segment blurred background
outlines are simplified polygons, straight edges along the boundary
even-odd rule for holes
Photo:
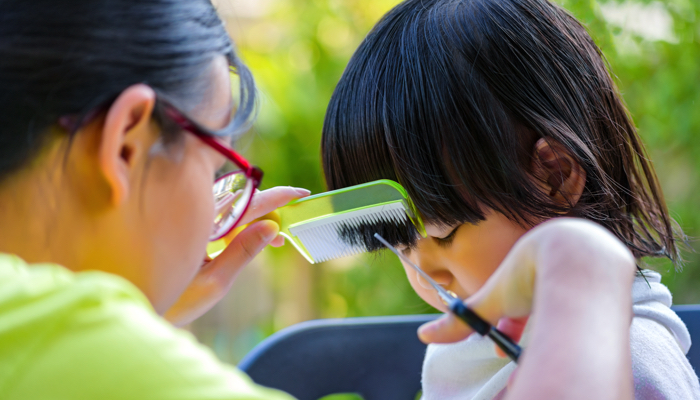
[[[700,0],[670,0],[665,2],[631,1],[559,0],[561,4],[583,22],[605,54],[657,170],[671,213],[690,238],[690,246],[684,254],[686,261],[683,271],[675,271],[668,262],[650,261],[650,266],[663,274],[663,282],[670,287],[676,304],[700,303],[700,257],[691,247],[699,249],[700,217]],[[290,185],[308,188],[315,193],[324,191],[320,162],[320,135],[326,107],[335,85],[354,50],[380,17],[400,1],[394,0],[214,0],[245,61],[255,76],[260,94],[260,116],[251,133],[238,144],[237,148],[265,171],[264,187]],[[387,255],[366,255],[310,265],[288,244],[278,249],[269,248],[244,271],[225,300],[190,327],[200,341],[213,348],[221,360],[235,363],[266,336],[295,323],[311,319],[427,313],[436,312],[413,293],[397,260]]]

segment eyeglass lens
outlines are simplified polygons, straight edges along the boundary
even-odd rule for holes
[[[213,192],[216,210],[215,218],[210,240],[217,240],[229,233],[241,218],[253,194],[254,188],[254,183],[252,179],[248,179],[244,171],[236,171],[225,175],[216,180],[213,186]]]

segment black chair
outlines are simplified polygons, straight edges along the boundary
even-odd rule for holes
[[[255,348],[237,365],[259,384],[280,389],[291,394],[300,400],[316,400],[326,395],[338,393],[357,393],[367,400],[413,400],[420,389],[421,368],[426,346],[417,339],[416,330],[422,324],[433,319],[437,315],[414,315],[410,316],[375,317],[317,320],[301,323],[280,331],[266,339]]]
[[[683,321],[688,329],[693,343],[687,355],[689,361],[696,373],[700,372],[700,304],[695,304],[691,305],[681,305],[673,306],[672,308]]]
[[[437,317],[437,315],[414,315],[408,316],[373,317],[319,320],[304,322],[278,332],[265,340],[249,353],[238,366],[261,385],[282,389],[300,400],[316,400],[326,395],[338,393],[357,393],[366,400],[413,400],[420,389],[421,368],[426,346],[417,339],[416,330],[420,325]],[[700,370],[700,305],[682,305],[673,308],[686,324],[696,345],[691,347],[688,357],[695,370]]]

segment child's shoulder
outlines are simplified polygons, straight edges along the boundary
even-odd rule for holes
[[[647,269],[638,273],[633,284],[633,310],[634,316],[630,329],[632,363],[635,385],[635,399],[658,398],[679,399],[700,399],[700,388],[697,377],[686,356],[691,344],[690,335],[684,323],[671,308],[672,298],[670,291],[661,282],[661,274]]]
[[[688,333],[686,328],[680,320],[675,321],[667,316],[664,322],[639,315],[635,312],[630,331],[631,354],[635,388],[635,396],[637,400],[650,398],[683,399],[700,399],[700,387],[697,376],[685,355],[690,344]],[[668,313],[678,318],[669,308]]]

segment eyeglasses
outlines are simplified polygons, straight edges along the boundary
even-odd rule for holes
[[[216,214],[213,223],[213,228],[209,238],[210,241],[215,241],[229,234],[240,221],[250,205],[254,194],[261,184],[263,173],[261,169],[250,164],[247,160],[230,148],[217,141],[215,137],[225,137],[230,136],[224,129],[219,131],[211,131],[190,120],[181,112],[167,101],[159,98],[158,102],[167,116],[181,128],[193,134],[203,142],[218,152],[235,165],[238,169],[227,173],[215,180],[213,186]]]
[[[213,185],[213,192],[216,212],[209,240],[214,241],[218,240],[229,234],[241,220],[251,203],[254,194],[261,184],[263,173],[261,169],[250,164],[247,160],[230,148],[217,141],[216,137],[231,137],[235,128],[233,121],[228,127],[215,131],[205,128],[190,119],[159,94],[156,101],[156,107],[173,122],[181,128],[193,134],[203,142],[218,152],[235,165],[235,169],[216,179]],[[72,116],[66,116],[59,118],[59,125],[70,131],[75,131],[81,125],[88,123],[108,107],[102,106],[94,109],[79,120]]]

